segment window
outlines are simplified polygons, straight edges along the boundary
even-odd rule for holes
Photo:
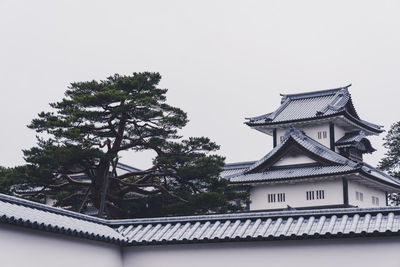
[[[325,195],[324,190],[317,190],[313,191],[307,191],[306,194],[306,199],[309,200],[320,199],[324,199],[325,197]]]
[[[326,139],[327,137],[327,131],[319,131],[317,134],[318,139]]]
[[[376,206],[379,206],[379,198],[374,196],[372,196],[372,204]]]
[[[317,199],[324,199],[324,190],[317,190],[316,193]]]
[[[356,200],[361,201],[363,201],[363,193],[361,192],[356,191]]]
[[[281,202],[285,202],[285,193],[279,193],[275,194],[268,194],[268,203]]]
[[[280,142],[282,143],[284,136],[280,136]]]
[[[268,203],[271,203],[275,202],[275,194],[268,194]]]

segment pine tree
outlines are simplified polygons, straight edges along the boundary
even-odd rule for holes
[[[178,130],[185,126],[188,120],[185,112],[166,103],[167,89],[157,88],[161,78],[160,74],[145,72],[126,76],[116,74],[104,80],[72,83],[61,101],[50,104],[53,112],[42,112],[28,126],[39,134],[36,146],[23,152],[28,165],[17,175],[27,177],[24,185],[43,186],[41,193],[46,194],[57,200],[56,205],[82,212],[88,204],[98,208],[100,217],[118,218],[234,211],[242,209],[247,199],[247,194],[239,192],[225,180],[219,178],[219,174],[224,163],[224,158],[213,153],[220,147],[205,137],[193,137],[185,139],[178,135]],[[132,153],[148,150],[157,152],[151,168],[118,175],[116,169],[121,152],[128,150]],[[73,173],[83,173],[88,179],[74,178]]]

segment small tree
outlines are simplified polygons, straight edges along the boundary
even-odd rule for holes
[[[385,157],[381,160],[379,164],[379,168],[388,172],[392,176],[396,178],[400,179],[400,122],[396,122],[398,123],[393,124],[384,139],[384,146],[387,150]],[[391,194],[389,197],[391,203],[398,205],[400,204],[400,198],[399,194]]]
[[[220,148],[206,137],[183,139],[176,132],[188,123],[187,114],[180,109],[165,103],[167,89],[156,88],[162,76],[157,73],[144,72],[126,76],[114,75],[103,81],[95,81],[72,83],[61,102],[49,104],[55,111],[40,113],[38,118],[33,120],[28,127],[39,133],[46,133],[47,138],[39,137],[37,146],[23,152],[28,163],[29,184],[43,186],[43,193],[50,194],[56,199],[59,206],[68,206],[81,212],[89,202],[99,209],[99,216],[117,218],[133,216],[147,216],[204,212],[221,212],[241,210],[246,200],[246,194],[237,192],[224,180],[219,179],[219,173],[225,161],[221,156],[210,154]],[[120,152],[129,150],[138,151],[151,150],[156,152],[152,168],[118,175],[116,170]],[[73,178],[73,173],[84,173],[90,181]]]

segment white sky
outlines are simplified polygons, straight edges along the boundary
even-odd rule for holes
[[[279,106],[281,93],[292,93],[340,87],[352,83],[351,91],[356,108],[362,119],[388,127],[400,119],[399,107],[400,61],[400,1],[266,1],[187,1],[74,1],[34,1],[0,0],[0,37],[1,143],[0,166],[12,166],[24,163],[21,150],[35,145],[35,132],[25,127],[41,110],[49,110],[48,103],[60,100],[69,83],[104,78],[115,73],[126,74],[143,71],[158,71],[164,76],[161,87],[168,88],[168,102],[188,112],[190,123],[182,133],[186,136],[207,136],[221,145],[220,153],[227,157],[227,162],[257,160],[272,148],[272,138],[243,125],[244,117],[255,116],[270,112]],[[132,152],[124,154],[122,162],[141,168],[151,165],[151,154],[136,156]],[[378,151],[366,158],[374,166],[383,155],[382,136],[370,138]]]

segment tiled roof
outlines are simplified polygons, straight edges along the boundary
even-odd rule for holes
[[[288,179],[297,178],[309,177],[334,175],[348,173],[358,169],[349,166],[343,165],[338,165],[334,166],[314,166],[304,167],[282,168],[261,172],[247,174],[237,175],[229,178],[230,183],[252,183],[268,181],[284,180]]]
[[[245,173],[248,173],[254,170],[267,161],[280,150],[291,140],[294,141],[305,149],[312,153],[333,163],[341,165],[346,165],[354,168],[357,164],[354,162],[335,152],[309,137],[299,130],[294,128],[290,128],[285,134],[282,142],[269,152],[269,153],[246,170]]]
[[[118,227],[117,231],[127,238],[129,245],[146,245],[203,242],[247,241],[258,240],[328,238],[349,236],[390,235],[398,235],[400,230],[400,208],[385,208],[363,209],[356,208],[321,210],[295,211],[267,212],[255,212],[251,213],[198,216],[146,219],[130,220]]]
[[[1,194],[0,195],[0,222],[19,225],[32,228],[69,235],[115,243],[120,243],[124,241],[124,237],[105,224],[103,220],[87,216],[77,213],[51,207],[37,203]]]
[[[286,133],[281,143],[279,144],[264,157],[250,165],[250,162],[244,163],[235,163],[234,166],[240,166],[240,168],[223,171],[221,177],[228,179],[233,183],[253,183],[289,179],[293,179],[313,177],[317,176],[321,177],[349,173],[362,173],[377,182],[385,184],[393,187],[400,188],[400,181],[390,176],[368,164],[359,164],[333,151],[309,137],[299,130],[291,127]],[[266,165],[272,158],[287,146],[289,141],[293,141],[310,153],[329,162],[329,164],[319,165],[296,166],[296,165],[287,166],[271,167],[264,170],[262,166]]]
[[[246,123],[250,126],[265,125],[276,124],[316,119],[335,116],[344,115],[355,122],[375,132],[381,132],[380,126],[361,120],[355,110],[351,100],[351,96],[348,90],[349,86],[333,89],[296,94],[282,95],[281,106],[276,111],[260,116],[249,118]]]
[[[125,246],[205,242],[221,242],[288,239],[332,238],[350,236],[377,236],[400,235],[400,207],[387,207],[364,209],[355,208],[337,209],[301,210],[266,212],[255,212],[224,214],[172,217],[152,218],[119,220],[106,220],[87,216],[73,212],[62,210],[0,194],[0,223],[13,224],[45,231],[108,242],[113,242]]]
[[[377,169],[369,164],[363,163],[362,170],[364,173],[369,174],[377,179],[381,180],[394,185],[398,185],[400,184],[400,180],[393,177],[380,170]]]
[[[225,165],[223,168],[223,170],[220,175],[223,178],[228,178],[237,174],[241,173],[247,169],[255,163],[255,161],[248,161],[246,162],[230,163]]]
[[[366,133],[365,135],[364,131],[356,131],[354,132],[346,133],[344,136],[337,141],[336,141],[335,145],[338,147],[345,147],[349,146],[354,145],[362,141],[363,141],[367,148],[366,148],[368,152],[372,152],[376,151],[372,146],[370,142],[366,137]]]

